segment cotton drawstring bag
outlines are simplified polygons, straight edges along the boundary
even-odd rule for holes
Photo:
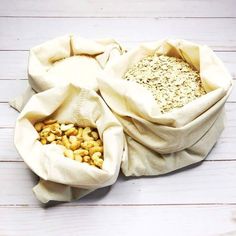
[[[149,43],[144,43],[119,58],[108,66],[98,81],[100,91],[103,98],[121,123],[126,134],[126,139],[128,147],[128,155],[122,161],[122,171],[127,176],[158,175],[167,173],[200,161],[204,159],[210,151],[216,142],[224,127],[224,105],[229,95],[232,85],[232,80],[230,75],[225,68],[223,64],[217,57],[211,49],[206,46],[196,44],[182,40],[164,40],[159,42]],[[207,94],[202,96],[182,107],[178,108],[166,113],[161,113],[159,105],[148,90],[135,82],[123,80],[124,75],[129,68],[146,56],[155,54],[164,55],[180,58],[187,62],[195,69],[200,72],[201,81]]]
[[[98,87],[96,77],[111,61],[123,53],[123,49],[121,47],[115,40],[107,38],[107,39],[90,40],[77,36],[68,35],[59,37],[34,47],[30,50],[28,68],[28,78],[30,86],[23,95],[10,102],[11,106],[20,111],[24,106],[30,97],[37,92],[41,92],[54,87],[66,85],[70,83],[78,86],[83,87],[97,91]]]
[[[41,202],[46,203],[51,200],[58,201],[69,201],[80,198],[92,191],[99,188],[111,185],[116,181],[119,172],[121,160],[126,153],[124,146],[124,136],[122,128],[120,124],[103,101],[101,97],[99,97],[95,91],[77,87],[73,85],[66,85],[68,86],[58,87],[33,95],[20,114],[16,122],[14,141],[16,147],[19,153],[27,165],[36,175],[40,177],[40,181],[33,189],[36,196]],[[54,144],[44,145],[38,140],[39,136],[33,125],[37,122],[49,116],[52,118],[64,123],[68,122],[75,123],[83,127],[96,127],[103,142],[104,156],[104,162],[101,169],[67,158],[63,154],[62,146]]]

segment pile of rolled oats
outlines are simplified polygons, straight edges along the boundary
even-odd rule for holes
[[[176,58],[162,55],[155,55],[151,56],[147,56],[134,65],[128,70],[124,76],[124,80],[132,81],[136,82],[140,84],[151,91],[155,99],[160,106],[161,112],[164,113],[168,112],[175,108],[179,108],[199,97],[206,94],[201,82],[200,76],[198,72],[192,69],[190,65],[181,59]]]
[[[103,162],[103,143],[99,136],[97,129],[93,129],[89,127],[79,127],[75,124],[71,123],[58,123],[57,120],[52,119],[48,119],[43,121],[37,122],[34,126],[39,134],[39,140],[43,145],[50,144],[54,144],[61,145],[64,150],[64,156],[73,160],[79,161],[80,162],[84,162],[96,167],[102,168]]]

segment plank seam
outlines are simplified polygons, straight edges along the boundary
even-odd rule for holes
[[[202,162],[234,162],[236,161],[236,157],[234,160],[234,158],[232,159],[213,159],[209,160],[205,159],[199,162],[199,163]],[[0,163],[23,163],[24,161],[20,159],[18,160],[15,159],[3,160],[0,159]]]
[[[29,79],[25,78],[13,79],[0,78],[0,81],[12,81],[16,80],[17,81],[21,80],[25,81]],[[233,80],[236,80],[236,77],[232,77]],[[27,76],[28,75],[24,76],[27,77]]]
[[[22,52],[20,51],[24,52],[28,52],[31,50],[29,49],[0,49],[0,52],[12,52],[16,51],[17,52]],[[231,53],[235,53],[236,51],[236,50],[231,50],[219,49],[215,49],[212,51],[216,52],[220,52]],[[137,43],[137,41],[134,42]],[[157,40],[159,40],[158,38]],[[140,42],[142,42],[141,40]]]
[[[67,19],[85,19],[89,18],[96,19],[112,19],[110,18],[118,19],[122,18],[127,19],[236,19],[236,16],[193,16],[195,17],[189,16],[173,16],[175,17],[169,16],[117,16],[96,16],[92,15],[84,16],[75,16],[77,15],[71,16],[60,16],[56,15],[52,16],[45,16],[35,15],[37,16],[29,15],[24,15],[20,16],[16,15],[2,15],[0,18],[34,18],[43,19],[47,18],[52,19],[52,18]]]
[[[236,203],[232,202],[228,203],[165,203],[141,204],[86,204],[80,203],[82,204],[64,205],[68,203],[66,202],[57,202],[53,204],[55,205],[44,204],[38,203],[42,205],[41,206],[34,204],[0,204],[0,208],[46,208],[55,207],[55,206],[60,208],[63,207],[69,207],[67,208],[74,207],[158,207],[183,206],[189,207],[194,206],[200,207],[215,206],[219,206],[217,207],[224,206],[236,206]]]

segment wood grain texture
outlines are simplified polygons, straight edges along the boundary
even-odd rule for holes
[[[226,106],[226,111],[228,115],[228,124],[205,162],[164,176],[145,178],[126,178],[121,173],[116,184],[111,187],[101,189],[96,191],[79,201],[59,205],[49,208],[43,208],[34,196],[31,189],[37,182],[37,178],[21,160],[13,145],[13,126],[18,113],[9,107],[7,103],[10,99],[22,93],[27,86],[27,71],[28,51],[31,47],[63,34],[72,33],[91,38],[112,36],[128,47],[135,46],[138,42],[157,40],[168,37],[181,38],[208,45],[217,51],[217,55],[221,58],[234,78],[236,78],[236,16],[234,0],[217,1],[177,0],[132,0],[128,1],[94,0],[51,0],[43,1],[21,0],[1,0],[0,7],[0,160],[0,235],[6,236],[19,235],[83,235],[88,236],[125,235],[196,236],[223,236],[236,235],[236,154],[235,148],[236,138],[236,90],[233,91]]]
[[[224,130],[217,143],[208,156],[206,160],[236,160],[236,149],[234,148],[236,141],[236,103],[227,103],[226,106],[227,121],[225,130]],[[13,140],[13,136],[14,132],[13,128],[18,114],[14,109],[10,108],[8,104],[4,103],[0,105],[0,161],[20,161],[21,159],[14,147]]]
[[[70,33],[78,34],[84,37],[96,38],[107,37],[113,37],[128,46],[132,43],[157,40],[165,38],[181,38],[195,42],[209,45],[214,49],[228,51],[236,51],[236,22],[236,18],[180,18],[176,19],[166,18],[147,18],[143,19],[139,18],[74,18],[76,19],[68,18],[4,18],[0,18],[0,50],[27,50],[33,46],[34,46],[55,37]]]
[[[165,175],[157,177],[151,177],[131,178],[124,177],[121,173],[116,183],[112,187],[108,187],[97,190],[78,201],[65,204],[65,205],[139,205],[168,204],[236,204],[236,177],[235,173],[236,165],[236,161],[222,161],[218,162],[205,162]],[[0,162],[0,205],[29,205],[40,206],[40,204],[32,192],[32,188],[37,182],[37,178],[28,168],[24,162]]]
[[[99,236],[110,235],[118,236],[141,235],[171,235],[182,236],[198,236],[202,235],[207,236],[217,235],[234,231],[235,232],[236,228],[235,219],[233,213],[236,209],[235,207],[227,206],[204,206],[200,207],[188,206],[178,206],[164,207],[160,206],[152,207],[143,206],[135,207],[103,207],[105,206],[98,207],[88,206],[86,207],[76,207],[66,208],[60,207],[47,209],[31,208],[24,207],[16,208],[0,208],[1,219],[0,224],[0,233],[3,235],[17,235],[21,236],[36,235],[76,235],[91,236],[95,235]]]
[[[6,80],[13,79],[17,80],[22,79],[27,79],[27,72],[28,60],[28,56],[29,52],[27,51],[0,51],[0,63],[1,67],[0,74],[0,80],[2,79]]]
[[[27,75],[28,57],[29,52],[27,51],[0,51],[0,63],[1,67],[0,74],[0,80],[4,79],[5,80],[12,80],[27,79]],[[216,52],[216,54],[223,62],[231,74],[233,78],[236,78],[236,52]]]
[[[28,86],[28,81],[26,80],[1,80],[0,83],[1,83],[0,88],[0,102],[8,102],[13,99],[19,96],[25,91]]]
[[[83,0],[78,1],[74,0],[65,1],[61,0],[54,0],[40,1],[14,0],[1,0],[0,16],[32,16],[55,17],[98,17],[102,16],[111,17],[232,17],[236,16],[234,9],[235,4],[233,0],[217,1],[212,2],[210,1],[201,1],[191,0],[187,1],[181,0],[168,0],[164,1],[158,0],[147,0],[149,1],[132,0],[128,1],[124,0],[120,0],[114,3],[113,1],[103,0],[98,1],[94,0],[87,1]]]
[[[14,109],[10,107],[8,103],[0,103],[0,128],[14,127],[16,119],[19,113]]]
[[[14,98],[21,95],[27,89],[28,85],[28,81],[26,80],[0,80],[1,85],[0,86],[0,102],[8,102]],[[234,86],[228,100],[228,102],[236,102],[236,89]]]
[[[206,161],[230,160],[236,160],[236,152],[235,148],[236,138],[236,127],[234,126],[230,126],[229,123],[219,139],[214,147],[207,157]],[[15,148],[13,141],[14,134],[14,130],[12,128],[8,129],[3,128],[5,129],[0,129],[0,161],[22,161],[21,157],[20,157]]]

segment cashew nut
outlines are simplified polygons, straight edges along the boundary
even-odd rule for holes
[[[77,137],[73,135],[71,135],[70,137],[69,135],[69,140],[72,144],[72,142],[76,142],[77,141]]]
[[[47,144],[47,140],[45,138],[41,138],[41,140],[40,140],[43,145]]]
[[[57,120],[53,119],[47,119],[49,120],[45,120],[44,123],[45,125],[49,125],[57,122]]]
[[[62,140],[62,137],[60,136],[55,135],[56,139],[58,140]]]
[[[85,156],[89,154],[89,152],[87,150],[83,149],[79,149],[74,151],[75,154],[79,154],[81,156]]]
[[[83,128],[79,128],[78,131],[77,138],[79,138],[77,139],[82,138]]]
[[[88,157],[87,155],[83,157],[83,161],[88,163],[90,160],[91,159],[89,155]]]
[[[57,140],[56,143],[56,144],[60,145],[64,145],[63,144],[61,140]]]
[[[102,157],[102,153],[100,152],[95,152],[92,156],[93,163],[97,166],[101,168],[102,167],[103,161],[101,158]]]
[[[90,132],[91,134],[91,128],[90,127],[86,127],[86,129],[85,127],[82,133],[82,136],[85,141],[90,141],[94,140],[92,136],[91,138],[89,135]]]
[[[92,156],[92,160],[94,161],[98,159],[101,159],[99,158],[103,155],[102,154],[101,152],[95,152]]]
[[[103,162],[104,162],[103,159],[99,158],[94,160],[94,164],[99,167],[102,168]]]
[[[74,151],[77,150],[80,146],[81,142],[76,140],[77,141],[72,142],[70,146],[70,149]]]
[[[66,131],[74,127],[74,124],[66,124],[68,125],[64,124],[60,124],[62,125],[60,127],[62,131]]]
[[[65,135],[69,136],[73,135],[73,136],[77,135],[78,132],[76,128],[74,127],[73,127],[69,129],[65,132]]]
[[[99,139],[95,142],[97,142],[98,146],[102,146],[103,144],[102,140],[100,139]]]
[[[51,134],[46,138],[48,142],[53,142],[56,138],[54,134],[53,133],[49,133]]]
[[[90,147],[89,152],[90,156],[94,156],[92,155],[97,152],[102,153],[103,151],[103,147],[101,146],[95,146],[91,148]]]
[[[70,145],[71,145],[69,141],[69,140],[65,134],[62,138],[62,143],[66,148],[70,149]]]
[[[34,127],[39,133],[42,129],[43,129],[44,125],[42,122],[39,122],[35,124]]]
[[[93,131],[92,130],[91,135],[94,139],[95,141],[98,140],[99,136],[97,132],[96,131]]]
[[[82,162],[83,159],[82,158],[78,153],[74,153],[74,159],[77,161]]]
[[[67,149],[64,151],[64,155],[69,158],[73,160],[74,160],[74,154],[72,150]]]
[[[44,129],[40,132],[40,136],[43,137],[47,137],[50,132],[50,128],[42,128]]]
[[[86,141],[82,143],[81,142],[81,147],[83,147],[83,148],[88,150],[93,147],[95,146],[99,146],[97,142],[92,140],[93,141]]]
[[[62,130],[61,132],[60,127],[58,123],[54,123],[56,124],[53,124],[49,126],[51,130],[51,132],[59,136],[63,135],[62,134]]]

